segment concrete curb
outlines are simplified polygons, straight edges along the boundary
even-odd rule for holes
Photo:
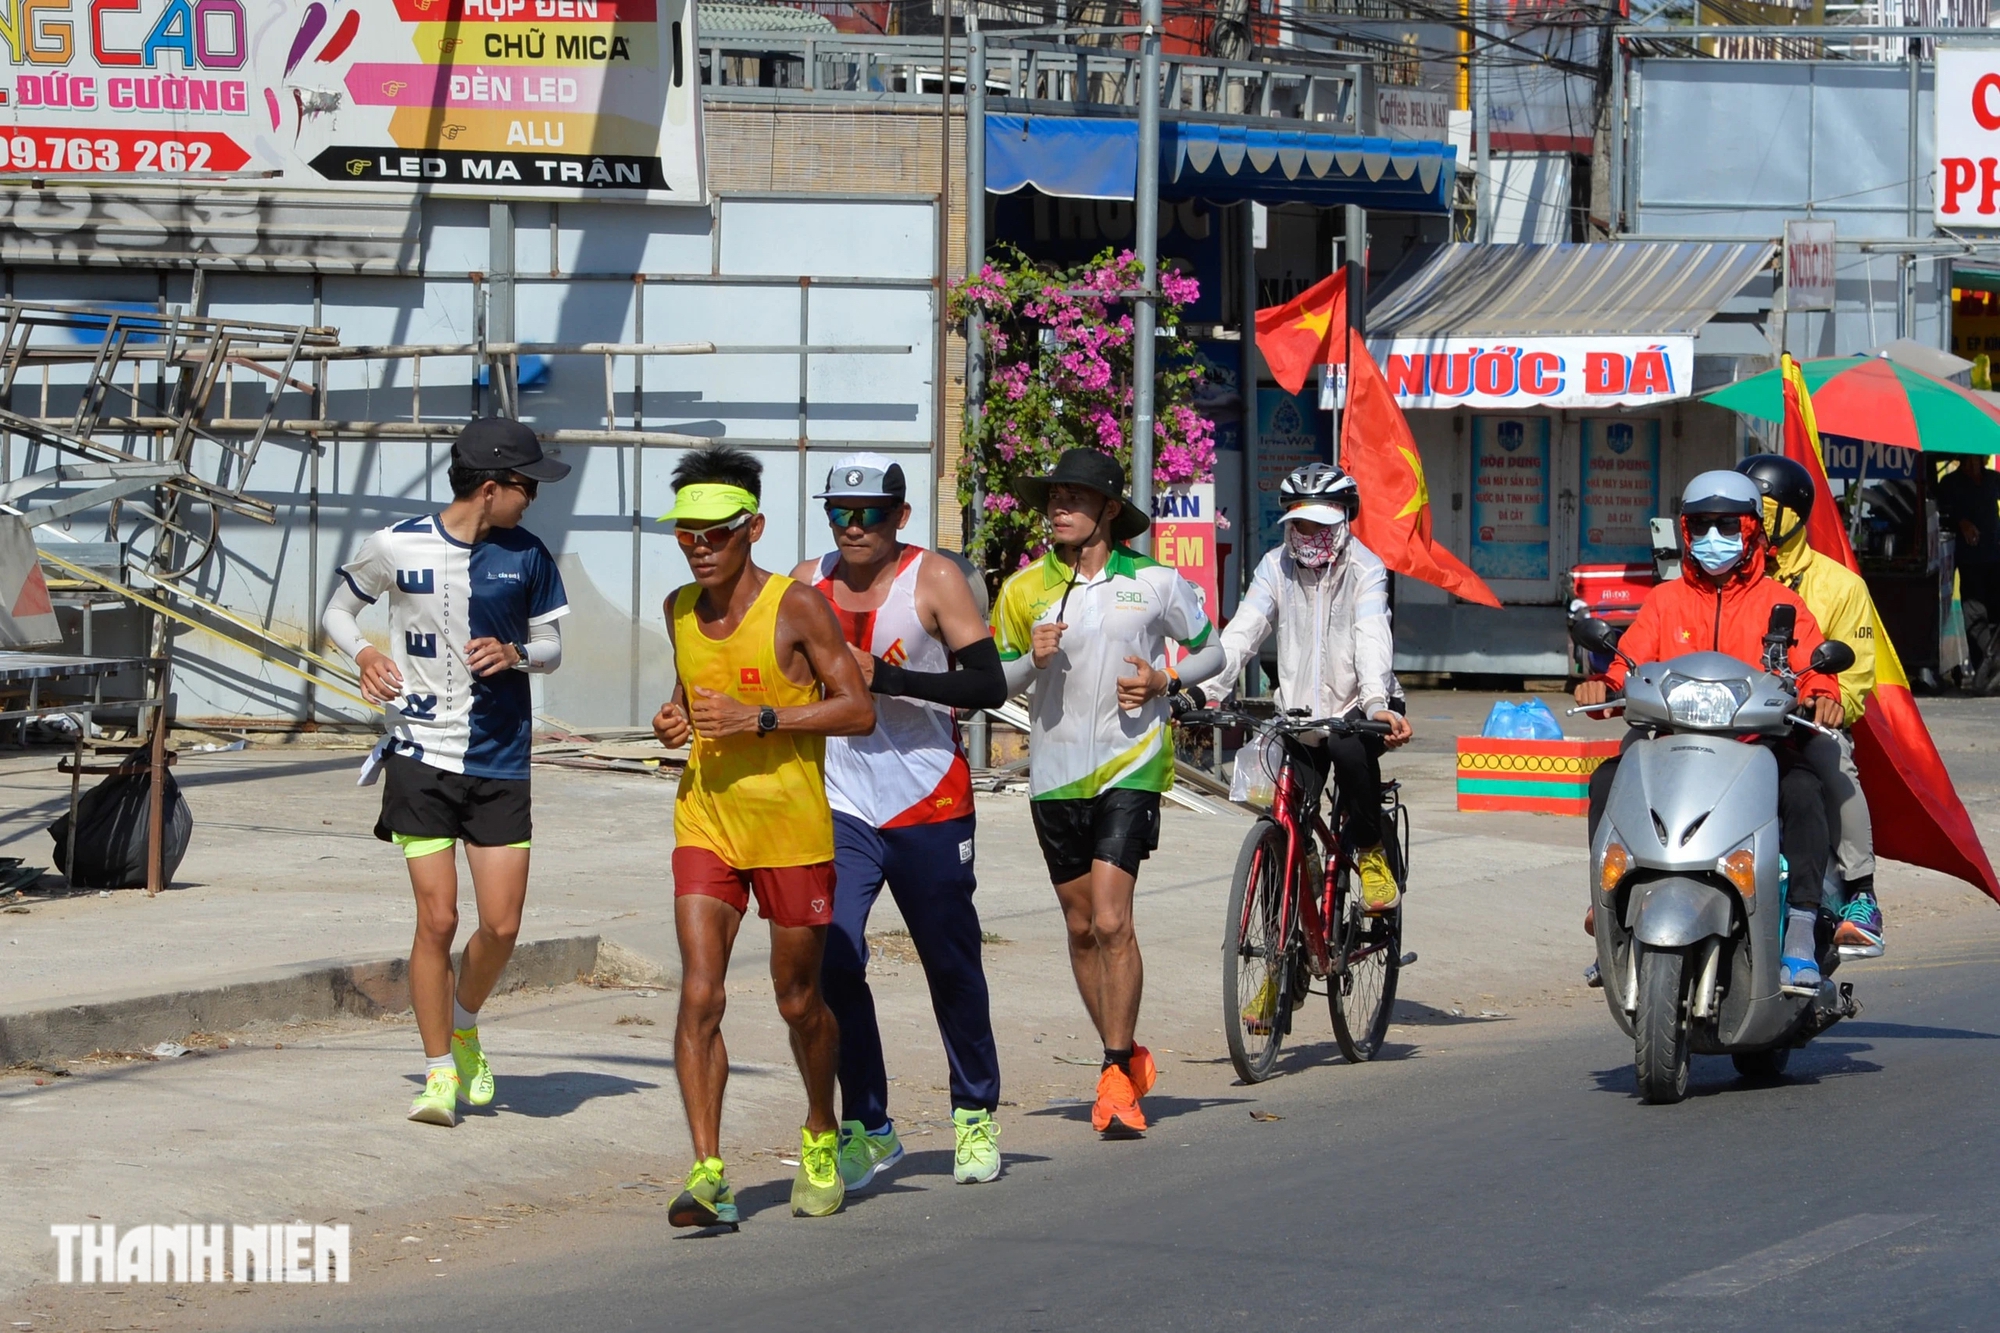
[[[0,1066],[78,1059],[95,1051],[145,1050],[162,1041],[179,1041],[192,1032],[228,1032],[256,1022],[295,1022],[347,1017],[371,1018],[408,1009],[407,959],[401,956],[353,961],[319,960],[242,976],[216,986],[143,995],[116,996],[33,1010],[0,1012]],[[642,985],[672,985],[657,965],[594,934],[520,942],[495,993],[595,979]]]

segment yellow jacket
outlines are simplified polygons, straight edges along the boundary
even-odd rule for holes
[[[1880,631],[1872,598],[1862,578],[1837,561],[1811,550],[1803,523],[1777,549],[1774,576],[1798,594],[1819,623],[1825,638],[1847,643],[1855,653],[1855,664],[1838,678],[1847,727],[1852,727],[1861,717],[1876,686],[1876,644]],[[1771,520],[1775,503],[1766,499],[1767,530],[1778,530]],[[1783,518],[1792,520],[1791,511],[1784,511]]]

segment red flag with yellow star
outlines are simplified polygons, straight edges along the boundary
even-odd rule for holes
[[[1345,294],[1345,270],[1327,277],[1284,305],[1258,310],[1255,321],[1257,345],[1274,379],[1291,394],[1298,394],[1314,366],[1342,363],[1344,334],[1348,323]]]
[[[1403,413],[1362,339],[1353,337],[1349,354],[1347,407],[1342,416],[1340,462],[1359,487],[1360,507],[1353,535],[1378,556],[1390,570],[1419,579],[1471,601],[1499,608],[1501,601],[1480,578],[1433,538],[1428,490],[1416,444]]]
[[[1869,628],[1874,630],[1875,689],[1862,716],[1852,727],[1855,762],[1872,817],[1874,850],[1878,856],[1928,868],[1962,879],[2000,901],[2000,883],[1915,702],[1898,655],[1872,607]],[[1815,482],[1815,498],[1808,524],[1808,541],[1815,553],[1859,573],[1856,557],[1824,471],[1824,461],[1810,394],[1796,362],[1786,353],[1781,360],[1784,399],[1783,454],[1804,466]]]

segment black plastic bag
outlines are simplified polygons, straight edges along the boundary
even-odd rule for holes
[[[74,873],[68,866],[70,819],[67,812],[48,827],[55,844],[53,859],[72,887],[101,889],[143,887],[147,881],[148,805],[151,772],[144,770],[113,775],[80,796]],[[170,882],[189,845],[193,826],[192,814],[170,771],[165,779],[164,879]]]

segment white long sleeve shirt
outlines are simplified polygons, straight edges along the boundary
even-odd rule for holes
[[[1357,707],[1370,716],[1403,694],[1393,671],[1393,638],[1386,569],[1377,555],[1351,538],[1336,560],[1319,570],[1297,565],[1283,546],[1266,553],[1219,641],[1228,659],[1224,671],[1203,688],[1212,700],[1224,697],[1276,625],[1279,699],[1280,707],[1305,709],[1313,717],[1343,716]]]

